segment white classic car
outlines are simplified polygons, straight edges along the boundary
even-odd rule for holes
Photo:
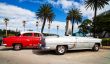
[[[92,49],[94,51],[98,51],[101,45],[101,41],[103,40],[97,38],[87,37],[79,37],[69,36],[66,36],[62,37],[53,37],[45,38],[45,39],[42,44],[40,44],[41,51],[42,50],[55,50],[58,55],[62,55],[68,50],[73,50],[88,49]]]

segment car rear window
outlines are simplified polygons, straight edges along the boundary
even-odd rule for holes
[[[24,36],[32,36],[32,33],[26,33],[24,34],[22,35]]]

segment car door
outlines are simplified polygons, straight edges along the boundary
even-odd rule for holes
[[[24,33],[21,38],[22,38],[22,42],[24,46],[28,47],[32,47],[33,39],[33,34],[31,33]]]
[[[88,41],[89,38],[85,37],[76,37],[77,45],[76,43],[76,48],[83,49],[89,48],[89,44],[90,45]]]
[[[40,42],[40,38],[41,40],[40,35],[41,37],[40,33],[32,33],[34,34],[33,39],[33,47],[37,47]]]

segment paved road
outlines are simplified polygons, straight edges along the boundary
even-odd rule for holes
[[[14,51],[10,48],[6,48],[2,46],[1,48],[0,46],[0,64],[110,64],[110,50],[106,49],[99,49],[101,50],[97,52],[93,52],[89,50],[72,51],[68,51],[65,55],[55,55],[55,52],[54,51],[42,52],[39,51],[35,49],[24,49],[20,51]]]

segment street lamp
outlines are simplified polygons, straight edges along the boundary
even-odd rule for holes
[[[25,32],[26,21],[22,21],[24,29]]]
[[[57,25],[57,34],[58,36],[59,25]]]
[[[49,34],[50,32],[50,24],[49,22],[48,26]]]
[[[38,32],[38,24],[39,24],[37,20],[36,24],[37,30]]]
[[[7,18],[5,18],[4,21],[5,21],[6,31],[6,38],[7,36],[7,27],[9,19]]]

